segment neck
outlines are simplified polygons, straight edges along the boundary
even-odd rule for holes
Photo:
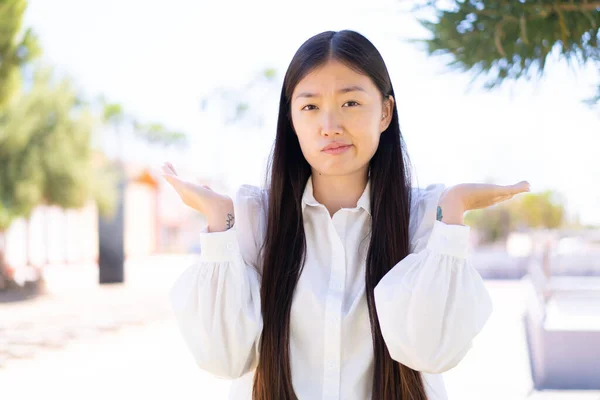
[[[368,173],[367,169],[362,169],[350,175],[336,176],[322,175],[313,170],[312,173],[313,195],[316,200],[327,208],[331,217],[341,208],[354,208],[365,189],[368,178]]]

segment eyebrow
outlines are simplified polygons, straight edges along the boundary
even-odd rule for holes
[[[359,86],[355,85],[349,87],[343,88],[337,91],[337,93],[342,94],[343,94],[355,91],[359,91],[366,92],[366,90]],[[296,96],[296,100],[297,99],[301,97],[309,98],[318,97],[321,95],[317,93],[306,92],[302,92]]]

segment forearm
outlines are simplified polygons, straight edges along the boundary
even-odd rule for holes
[[[208,232],[222,232],[232,228],[234,224],[235,219],[232,211],[224,215],[214,218],[210,218],[208,221]]]
[[[208,232],[222,232],[230,229],[234,226],[235,222],[235,216],[233,202],[229,203],[225,208],[221,210],[217,210],[213,213],[207,216],[208,226]]]
[[[448,225],[464,225],[464,207],[460,200],[449,191],[445,191],[441,196],[438,203],[436,219]]]

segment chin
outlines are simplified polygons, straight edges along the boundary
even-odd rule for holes
[[[354,165],[350,165],[347,163],[343,163],[345,164],[339,163],[341,164],[334,165],[322,166],[317,168],[313,168],[313,172],[318,173],[322,175],[329,176],[341,176],[350,175],[356,173],[364,167]]]

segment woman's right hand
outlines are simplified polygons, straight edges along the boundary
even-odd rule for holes
[[[167,181],[177,192],[185,204],[201,213],[208,219],[209,231],[213,232],[218,231],[224,231],[231,228],[234,224],[234,208],[232,199],[228,196],[220,194],[212,190],[209,186],[196,184],[180,178],[171,163],[165,162],[162,167],[163,176]]]

